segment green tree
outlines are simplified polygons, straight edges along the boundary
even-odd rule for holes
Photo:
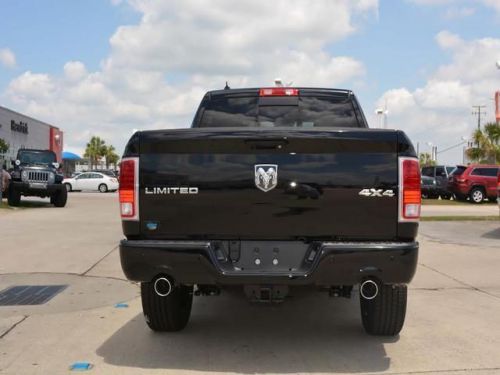
[[[2,156],[9,150],[10,146],[4,139],[0,138],[0,156]],[[0,160],[0,205],[2,204],[2,200],[3,182],[2,170],[3,166],[3,161],[1,157]]]
[[[106,159],[106,169],[109,169],[109,165],[114,165],[116,168],[116,164],[118,163],[119,158],[118,154],[116,154],[114,146],[110,145],[106,147],[105,155],[104,155]]]
[[[479,163],[494,163],[492,164],[500,163],[500,124],[494,123],[489,123],[484,126],[483,130],[478,129],[473,132],[472,139],[474,142],[475,146],[470,148],[466,151],[468,157],[472,162]]]
[[[5,154],[9,150],[10,146],[4,139],[0,138],[0,154]]]
[[[436,165],[436,161],[432,160],[431,154],[429,153],[420,153],[419,156],[420,167],[430,166],[434,166]]]
[[[90,169],[93,169],[93,166],[96,166],[99,159],[106,155],[106,148],[105,141],[100,138],[96,136],[92,136],[90,140],[87,144],[85,152],[84,157],[89,159],[90,163]]]

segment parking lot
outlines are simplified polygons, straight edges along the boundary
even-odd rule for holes
[[[117,247],[121,232],[116,194],[72,193],[66,208],[54,208],[47,203],[32,203],[28,209],[0,210],[0,290],[13,285],[67,285],[66,289],[44,305],[0,307],[0,374],[67,374],[73,362],[90,362],[93,366],[89,374],[144,374],[231,373],[242,374],[265,373],[281,374],[310,373],[471,374],[500,374],[500,221],[454,222],[422,222],[419,239],[421,246],[419,268],[410,289],[406,325],[397,338],[367,337],[361,326],[357,292],[351,300],[329,298],[327,294],[299,295],[279,305],[251,305],[239,294],[195,298],[192,317],[186,330],[178,333],[158,334],[149,330],[142,317],[138,286],[125,280],[121,271]],[[499,214],[497,205],[472,206],[485,215]],[[439,207],[447,214],[459,209]]]

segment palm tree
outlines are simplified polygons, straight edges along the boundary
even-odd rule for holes
[[[104,155],[106,159],[106,169],[109,169],[109,165],[113,164],[116,168],[116,165],[119,159],[119,156],[116,154],[114,146],[110,145],[106,147],[105,148],[105,155]]]
[[[484,130],[478,129],[474,131],[472,138],[476,146],[468,149],[466,152],[471,161],[481,163],[493,163],[495,164],[500,162],[500,124],[494,123],[489,123],[484,126]]]
[[[106,148],[105,141],[100,138],[93,135],[86,147],[84,155],[85,158],[89,158],[90,162],[90,169],[93,169],[93,166],[97,165],[97,160],[106,155]]]

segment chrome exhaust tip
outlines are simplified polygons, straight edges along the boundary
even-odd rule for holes
[[[166,277],[160,277],[155,280],[154,285],[154,289],[157,295],[161,297],[165,297],[169,295],[173,290],[173,282]]]
[[[370,279],[365,281],[360,285],[360,293],[363,298],[367,300],[371,300],[375,298],[378,294],[379,291],[378,284],[374,281]]]

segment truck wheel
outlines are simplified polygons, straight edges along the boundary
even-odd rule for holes
[[[20,205],[21,198],[21,194],[12,187],[10,187],[8,193],[8,205],[16,207]]]
[[[68,193],[66,188],[62,188],[64,189],[59,190],[55,195],[51,197],[51,203],[53,203],[55,207],[63,207],[66,205],[67,201],[67,195]]]
[[[470,194],[470,198],[473,203],[482,203],[485,197],[485,195],[484,190],[480,187],[475,187],[471,190]]]
[[[170,332],[183,330],[189,321],[191,311],[193,295],[193,287],[184,285],[177,286],[168,296],[162,297],[156,294],[153,282],[141,283],[141,295],[143,311],[148,326],[154,331],[166,331]]]
[[[100,184],[98,188],[99,192],[104,193],[106,193],[108,190],[108,188],[106,184]]]
[[[382,336],[395,336],[400,332],[403,326],[405,318],[407,301],[407,285],[379,285],[379,294],[373,299],[368,300],[360,296],[362,320],[363,325],[365,330],[368,334]]]

